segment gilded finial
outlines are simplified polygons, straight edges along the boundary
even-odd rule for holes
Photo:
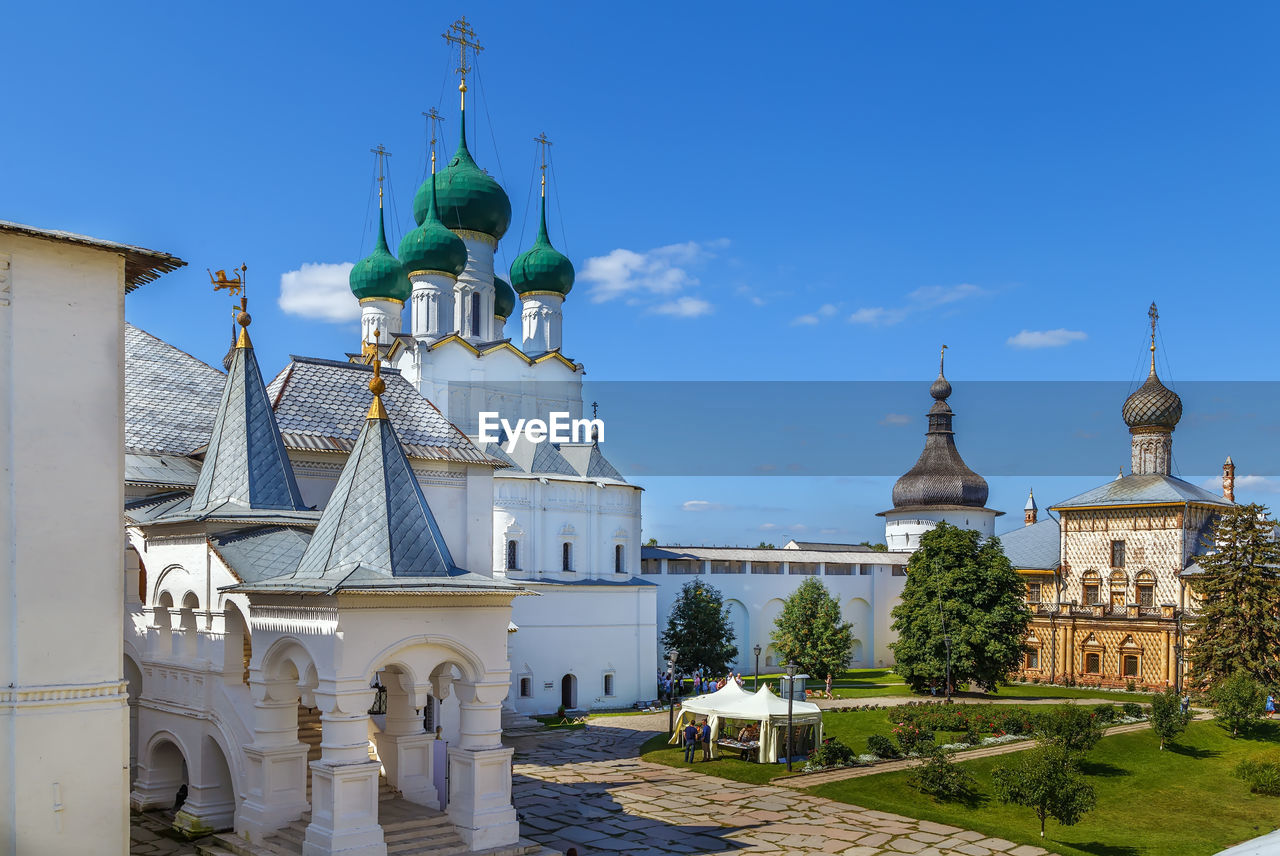
[[[247,265],[243,264],[238,268],[233,268],[234,277],[228,277],[225,270],[220,270],[215,273],[207,270],[214,286],[215,292],[225,290],[232,296],[239,296],[240,300],[235,319],[241,328],[237,338],[236,345],[237,349],[252,347],[246,328],[251,324],[251,317],[247,311]]]
[[[381,376],[381,358],[379,345],[380,329],[374,328],[372,341],[363,344],[362,351],[366,364],[371,364],[373,368],[373,376],[367,385],[374,397],[367,414],[367,419],[388,419],[381,397],[387,386]]]
[[[438,126],[444,120],[433,106],[429,111],[421,113],[427,120],[428,126],[431,168],[431,175],[436,174],[436,147]]]
[[[1151,332],[1150,337],[1150,352],[1151,356],[1150,369],[1151,373],[1155,375],[1156,330],[1156,326],[1158,318],[1157,304],[1153,301],[1149,309],[1148,314],[1150,321]]]
[[[473,52],[473,57],[484,49],[475,39],[475,33],[464,16],[452,24],[446,32],[442,34],[447,43],[459,45],[459,64],[456,71],[460,74],[460,82],[459,89],[461,101],[461,108],[465,111],[466,77],[471,69],[467,62],[467,52],[469,48]]]

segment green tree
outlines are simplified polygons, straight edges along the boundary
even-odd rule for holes
[[[1183,713],[1176,688],[1170,687],[1154,696],[1150,708],[1150,720],[1152,729],[1160,739],[1161,751],[1167,743],[1171,744],[1185,729],[1190,718],[1190,713]]]
[[[995,794],[1001,803],[1024,806],[1033,810],[1040,822],[1040,836],[1044,837],[1046,819],[1052,817],[1065,826],[1072,826],[1097,805],[1095,792],[1079,773],[1072,753],[1060,746],[1049,744],[1013,754],[1011,760],[995,767],[992,772]]]
[[[656,537],[651,537],[645,542],[644,546],[650,547],[654,547],[658,546],[658,542]]]
[[[734,634],[721,592],[712,586],[697,579],[684,584],[672,608],[662,642],[668,651],[677,651],[677,666],[685,673],[699,670],[708,675],[721,675],[727,673],[729,665],[738,655]]]
[[[1242,669],[1211,687],[1210,695],[1216,710],[1216,717],[1225,727],[1230,729],[1233,739],[1237,736],[1240,730],[1261,717],[1265,701],[1265,690],[1249,673]]]
[[[1008,560],[997,538],[982,539],[977,531],[961,529],[944,522],[922,536],[919,549],[911,556],[901,602],[892,609],[893,626],[899,641],[892,643],[897,663],[894,670],[917,692],[945,681],[948,657],[945,641],[948,636],[951,643],[951,674],[953,683],[972,683],[992,693],[1021,662],[1030,615],[1025,603],[1025,585]]]
[[[757,545],[756,549],[777,549],[774,544],[762,541]]]
[[[1041,719],[1037,731],[1037,736],[1043,743],[1057,746],[1071,754],[1082,754],[1092,749],[1103,736],[1103,726],[1093,709],[1081,705],[1067,704],[1047,711]]]
[[[922,753],[927,759],[926,763],[914,767],[909,781],[912,787],[941,801],[953,801],[972,797],[977,782],[967,769],[953,762],[953,753],[937,745],[931,744]]]
[[[1242,669],[1267,686],[1280,685],[1280,574],[1280,545],[1271,537],[1277,522],[1268,518],[1267,507],[1257,504],[1236,506],[1220,514],[1204,544],[1213,551],[1196,559],[1203,572],[1188,577],[1191,588],[1199,600],[1191,656],[1193,674],[1203,685],[1214,686]]]
[[[851,655],[853,639],[852,625],[842,620],[839,602],[816,577],[808,577],[786,600],[771,635],[772,644],[788,661],[797,663],[803,672],[822,680],[829,674],[836,675],[847,667]]]

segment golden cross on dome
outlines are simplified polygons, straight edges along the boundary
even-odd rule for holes
[[[464,16],[452,24],[442,37],[449,43],[458,45],[460,53],[459,63],[457,70],[461,77],[459,90],[462,95],[462,105],[465,109],[466,77],[471,68],[467,63],[467,50],[471,49],[473,57],[484,49],[475,39],[475,33]]]
[[[545,197],[547,160],[547,152],[552,143],[543,132],[533,139],[539,145],[540,159],[542,197]]]
[[[436,171],[436,152],[435,148],[437,140],[437,134],[438,128],[443,119],[434,107],[427,111],[421,114],[427,119],[428,125],[429,140],[431,159],[431,171],[433,175]]]
[[[1150,320],[1151,334],[1150,348],[1151,356],[1151,373],[1155,372],[1156,331],[1158,317],[1157,304],[1153,301],[1149,309],[1148,314]]]
[[[379,203],[380,210],[383,205],[383,183],[385,176],[385,172],[384,167],[386,158],[390,158],[391,154],[382,144],[378,144],[375,148],[370,149],[370,152],[375,154],[377,162],[378,174],[377,179],[378,183]]]

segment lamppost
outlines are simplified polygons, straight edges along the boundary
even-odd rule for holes
[[[674,669],[677,659],[678,653],[675,649],[668,653],[668,685],[667,696],[669,711],[669,734],[674,733]]]
[[[754,646],[755,662],[755,672],[753,678],[753,691],[758,690],[759,659],[761,654],[762,649],[760,645],[758,644]]]
[[[945,684],[945,700],[950,703],[951,695],[951,641],[946,629],[945,618],[945,613],[941,596],[939,592],[938,600],[942,626],[943,635],[947,656]]]
[[[786,762],[788,772],[792,771],[793,737],[793,711],[794,693],[793,689],[794,677],[799,669],[798,665],[789,661],[784,667],[787,675],[788,720],[787,741],[787,758]]]

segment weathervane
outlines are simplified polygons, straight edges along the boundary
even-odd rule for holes
[[[375,154],[377,161],[378,174],[377,179],[378,183],[379,203],[379,208],[382,209],[383,205],[383,183],[385,176],[384,163],[385,165],[385,159],[390,157],[391,153],[385,149],[382,144],[378,144],[375,148],[370,149],[370,152]]]
[[[245,281],[247,269],[247,265],[242,264],[239,268],[232,268],[236,275],[232,278],[228,278],[225,270],[220,270],[215,273],[207,270],[216,291],[227,290],[231,296],[240,296],[245,287]]]
[[[473,57],[484,49],[475,39],[475,33],[464,16],[453,23],[442,36],[449,44],[458,44],[460,53],[459,63],[457,70],[461,77],[459,88],[461,95],[461,106],[465,110],[466,77],[472,68],[467,64],[467,51],[469,47],[472,51]]]

